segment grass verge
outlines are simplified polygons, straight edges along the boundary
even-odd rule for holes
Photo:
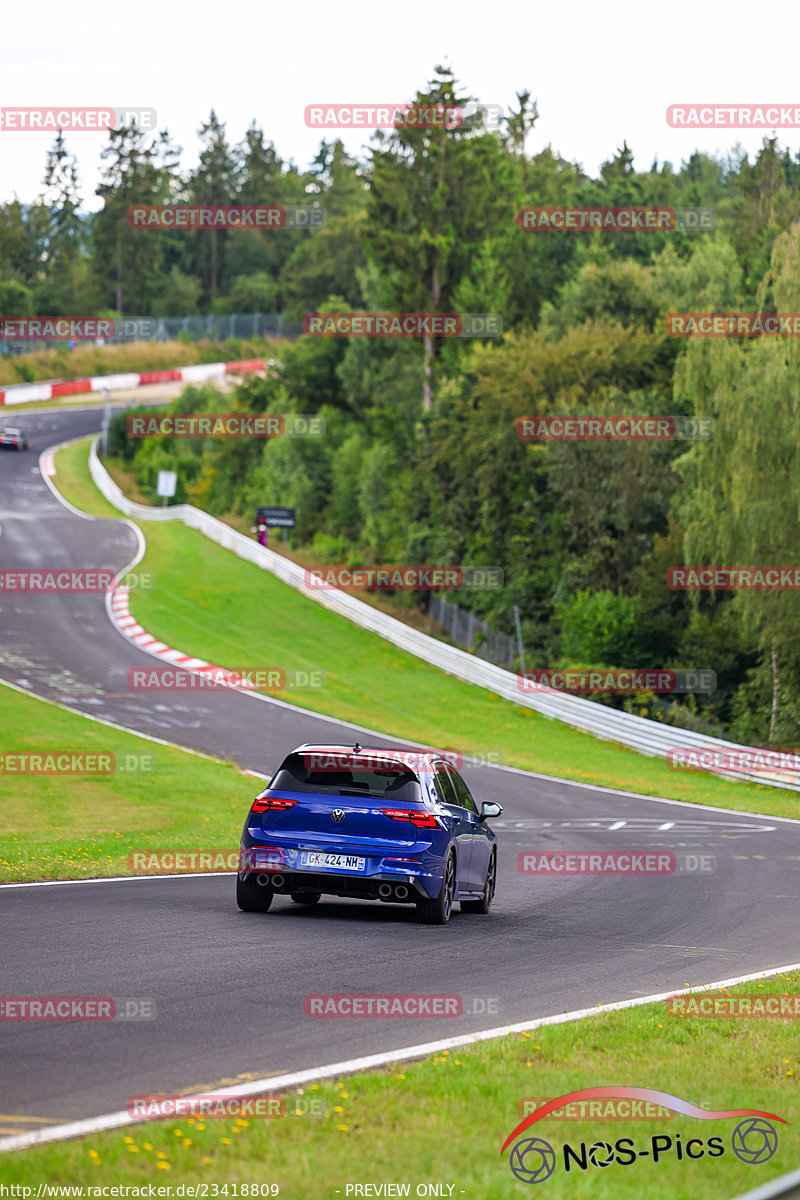
[[[85,718],[40,699],[0,686],[0,729],[7,731],[2,741],[7,749],[12,731],[14,754],[100,754],[113,756],[114,773],[89,775],[0,774],[0,878],[3,882],[83,878],[129,874],[128,855],[132,849],[169,850],[202,849],[236,851],[239,828],[261,781],[244,776],[236,766],[160,745]],[[198,813],[197,796],[203,796],[202,812]]]
[[[708,1109],[757,1109],[777,1114],[778,1149],[768,1163],[755,1166],[741,1162],[732,1152],[731,1137],[738,1119],[570,1120],[546,1117],[521,1136],[543,1138],[556,1149],[556,1168],[547,1183],[547,1197],[604,1200],[638,1196],[676,1200],[726,1200],[796,1167],[800,1150],[800,1057],[791,1019],[680,1019],[667,1015],[663,1002],[606,1014],[575,1023],[547,1027],[306,1088],[287,1094],[287,1117],[269,1120],[160,1120],[10,1155],[1,1162],[5,1183],[145,1186],[160,1185],[207,1185],[206,1195],[236,1196],[232,1185],[276,1185],[289,1200],[345,1200],[354,1185],[395,1183],[409,1186],[408,1196],[423,1195],[418,1185],[445,1184],[442,1195],[507,1200],[526,1194],[499,1148],[521,1119],[524,1098],[550,1098],[588,1087],[614,1084],[659,1089]],[[563,1143],[580,1153],[580,1143],[612,1142],[625,1136],[651,1153],[629,1165],[564,1169]],[[732,988],[728,994],[798,995],[800,979],[795,973]],[[677,1144],[719,1136],[725,1149],[719,1157],[678,1158]],[[651,1137],[670,1137],[673,1143],[653,1162]],[[298,1115],[312,1098],[323,1108],[320,1116]]]

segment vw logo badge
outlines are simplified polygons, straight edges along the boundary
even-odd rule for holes
[[[345,814],[344,810],[336,808],[332,812],[332,817],[333,821],[339,823],[343,822],[345,818]]]

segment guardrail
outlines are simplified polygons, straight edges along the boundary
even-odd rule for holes
[[[677,745],[700,750],[747,750],[751,748],[608,708],[588,700],[569,695],[521,692],[516,674],[412,628],[339,589],[308,589],[303,568],[238,532],[211,515],[191,505],[182,504],[164,508],[145,506],[129,500],[105,470],[96,452],[97,440],[92,443],[89,464],[93,481],[108,501],[125,515],[141,521],[181,521],[242,558],[267,571],[306,596],[413,655],[462,680],[491,691],[505,699],[606,740],[617,742],[647,755],[665,758],[667,750]],[[729,770],[713,772],[728,778],[742,779],[800,792],[800,782],[791,782],[791,773]]]
[[[800,1168],[786,1175],[780,1177],[734,1198],[734,1200],[774,1200],[774,1198],[781,1197],[785,1200],[800,1200]]]

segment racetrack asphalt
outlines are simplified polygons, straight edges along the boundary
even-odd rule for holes
[[[501,853],[497,897],[490,917],[456,914],[445,928],[418,926],[412,908],[328,899],[308,910],[278,898],[268,914],[241,914],[235,905],[233,876],[175,877],[0,888],[3,996],[101,996],[153,1000],[153,1020],[101,1022],[0,1021],[1,1135],[124,1109],[129,1095],[197,1091],[548,1015],[759,971],[799,959],[800,824],[653,799],[478,765],[463,771],[478,800],[497,800],[505,811],[494,824]],[[127,669],[156,664],[109,624],[102,595],[0,595],[0,677],[30,692],[126,727],[234,761],[243,768],[269,774],[289,748],[304,741],[349,742],[359,729],[230,691],[125,696]],[[38,455],[56,442],[98,431],[101,412],[75,409],[23,416],[32,451],[0,454],[0,567],[123,567],[136,551],[136,538],[122,521],[81,519],[60,505],[38,474]],[[686,851],[715,856],[715,873],[664,877],[534,878],[517,871],[519,851],[589,850]],[[457,995],[465,1009],[459,1018],[322,1019],[305,1016],[304,997],[324,993]],[[13,729],[2,740],[13,748]]]

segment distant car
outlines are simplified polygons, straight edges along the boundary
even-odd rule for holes
[[[23,431],[17,428],[6,427],[0,431],[0,447],[14,449],[20,451],[29,449],[29,442]]]
[[[302,745],[287,756],[265,789],[256,798],[244,824],[236,892],[239,909],[250,912],[267,912],[275,895],[285,895],[298,904],[315,905],[323,894],[416,905],[417,918],[425,924],[447,924],[456,901],[466,913],[488,913],[494,896],[497,870],[496,839],[486,820],[501,815],[501,806],[491,801],[478,806],[457,770],[436,753],[356,746]]]

